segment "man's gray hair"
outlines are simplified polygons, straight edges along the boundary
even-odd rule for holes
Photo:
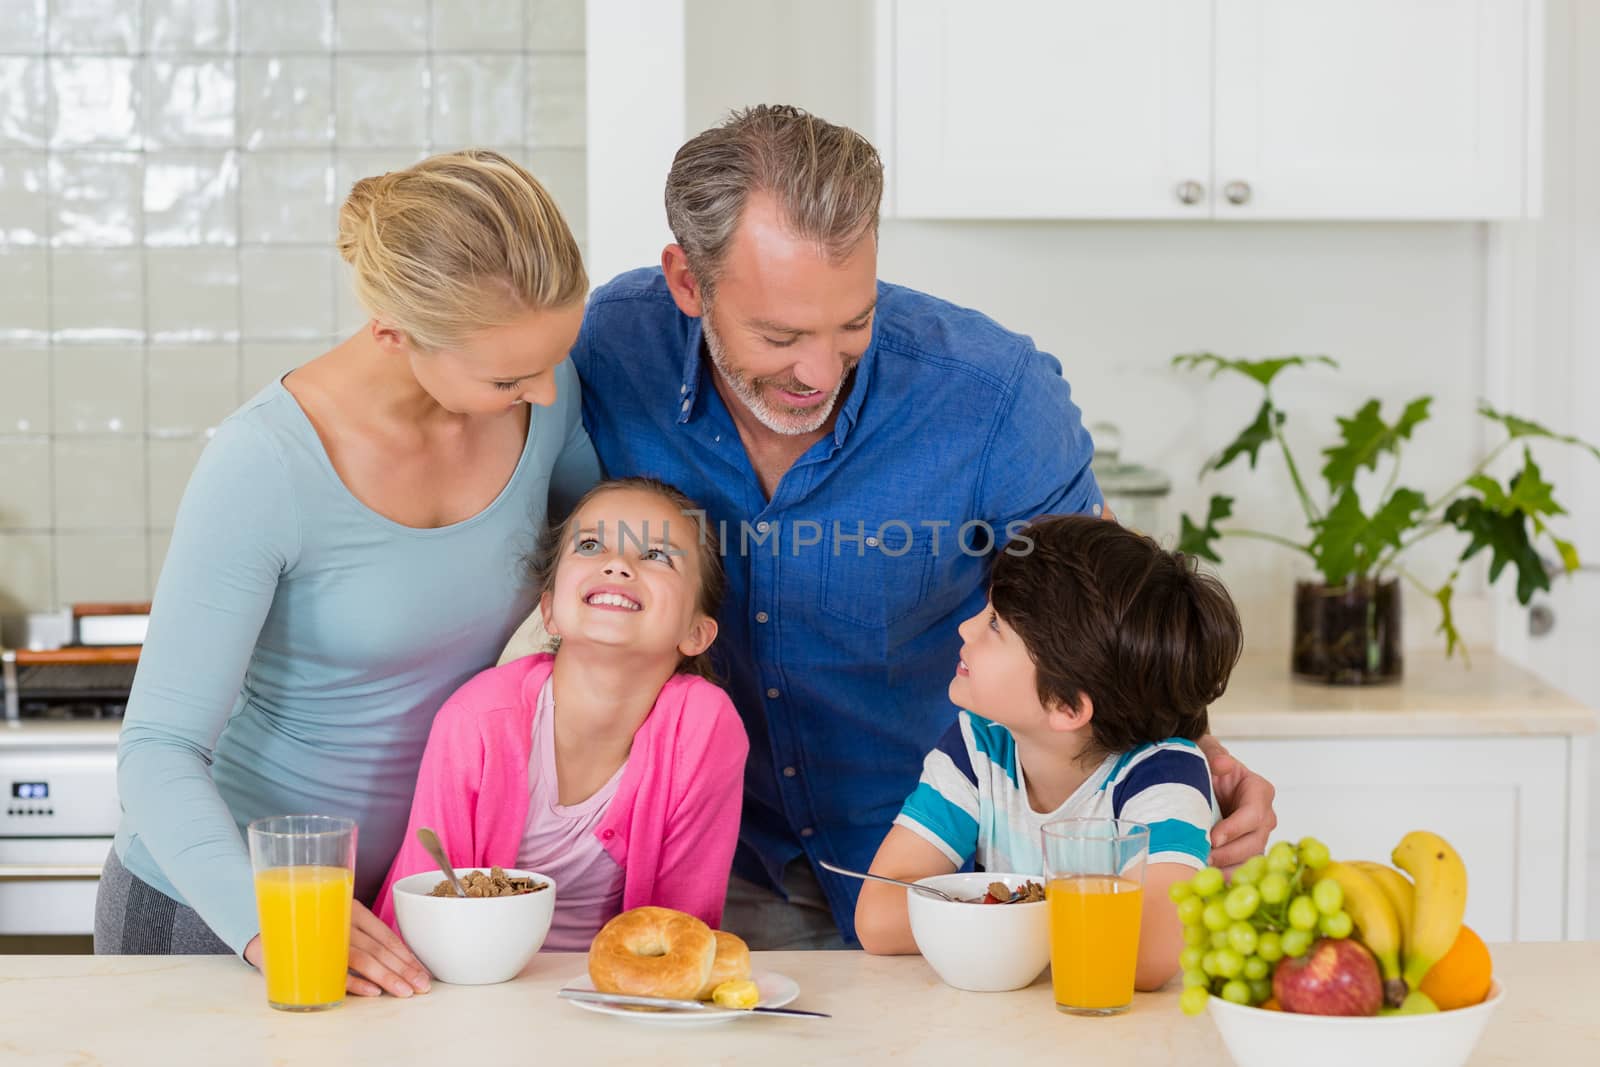
[[[868,232],[876,233],[883,185],[882,162],[875,148],[861,135],[789,105],[762,105],[732,112],[726,121],[694,137],[677,151],[667,180],[665,200],[669,225],[678,244],[682,246],[705,299],[710,298],[733,235],[751,194],[762,191],[773,196],[793,233],[815,242],[829,258],[844,258]]]

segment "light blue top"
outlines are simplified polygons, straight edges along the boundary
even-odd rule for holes
[[[185,490],[119,743],[118,788],[124,815],[114,846],[130,872],[197,912],[238,953],[259,930],[244,828],[255,817],[312,812],[351,817],[359,823],[355,897],[370,903],[380,886],[406,826],[419,763],[436,710],[459,685],[490,665],[535,602],[523,561],[535,549],[547,513],[563,515],[599,477],[598,464],[580,418],[579,383],[570,363],[562,363],[555,405],[532,409],[528,436],[519,464],[499,496],[475,517],[440,529],[411,529],[381,516],[357,500],[340,480],[310,421],[281,382],[275,382],[225,420],[205,450]]]

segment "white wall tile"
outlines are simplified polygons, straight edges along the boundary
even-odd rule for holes
[[[147,255],[147,329],[152,339],[171,341],[213,341],[238,339],[240,307],[238,254],[230,249],[184,248],[150,249]]]
[[[543,149],[529,151],[523,163],[555,198],[569,227],[580,242],[585,239],[587,218],[586,155],[583,149]]]
[[[50,352],[46,346],[8,343],[0,347],[0,434],[48,434],[52,427],[50,391]],[[0,505],[3,505],[4,490],[0,487]]]
[[[176,52],[232,52],[237,42],[237,8],[240,0],[144,0],[144,38],[146,50],[153,53]],[[260,0],[242,0],[246,5],[265,6]]]
[[[60,533],[55,538],[57,596],[62,606],[86,602],[117,602],[138,601],[148,597],[148,555],[145,533],[140,532]]]
[[[586,48],[586,0],[528,0],[525,18],[526,46],[529,51],[577,51]]]
[[[47,5],[46,0],[6,0],[5,4],[0,4],[0,41],[6,42],[6,51],[25,54],[44,51],[46,45]]]
[[[342,337],[349,336],[366,325],[371,320],[371,314],[360,301],[355,290],[353,270],[347,265],[341,263],[336,273],[336,334]]]
[[[239,160],[236,151],[195,149],[147,153],[145,159],[143,197],[144,239],[149,246],[233,245],[239,240]]]
[[[50,252],[51,285],[50,316],[51,328],[57,340],[78,341],[118,341],[142,339],[145,326],[143,253],[136,250],[91,250],[63,249]]]
[[[243,239],[248,242],[277,243],[330,243],[334,235],[333,188],[333,152],[324,150],[252,151],[241,160],[242,222]]]
[[[339,150],[335,162],[334,202],[337,208],[346,199],[355,183],[362,178],[378,176],[408,167],[425,158],[429,153],[428,149],[420,146],[380,149]]]
[[[432,126],[431,143],[440,150],[500,144],[520,143],[523,137],[525,68],[523,56],[471,55],[435,56],[433,61]]]
[[[129,3],[125,0],[51,0],[48,26],[50,51],[57,52],[128,53],[139,48],[142,4]]]
[[[322,354],[328,346],[320,342],[299,341],[295,342],[247,342],[241,346],[241,384],[240,403],[246,402],[273,382],[289,372]]]
[[[243,305],[243,335],[248,340],[288,339],[329,336],[333,329],[334,306],[333,279],[333,254],[332,250],[293,248],[258,248],[243,248],[240,258]]]
[[[528,82],[526,143],[533,148],[582,146],[586,143],[585,116],[585,58],[581,55],[530,55],[528,59]]]
[[[523,0],[432,0],[432,48],[434,52],[448,52],[521,51],[524,45]]]
[[[233,59],[214,57],[158,59],[148,62],[144,100],[146,145],[153,148],[220,147],[235,144],[235,97],[238,80]]]
[[[95,56],[49,60],[49,69],[52,117],[50,143],[56,148],[97,147],[136,149],[141,148],[140,115],[142,92],[142,60]]]
[[[22,56],[0,55],[0,148],[19,147],[41,147],[48,142],[50,131],[50,99],[48,87],[48,68],[44,59]]]
[[[313,56],[251,56],[238,60],[239,140],[248,149],[271,147],[320,147],[333,143],[333,78],[329,59]]]
[[[55,610],[53,583],[55,568],[54,537],[48,533],[16,534],[0,533],[0,613],[9,615]]]
[[[52,153],[50,160],[51,243],[57,247],[123,247],[137,244],[140,238],[143,158],[134,152],[77,151]]]
[[[241,52],[248,54],[328,50],[331,46],[333,37],[332,0],[275,0],[271,3],[264,3],[259,0],[245,0],[239,11],[239,40]]]
[[[48,279],[50,267],[49,253],[42,249],[9,250],[0,245],[0,340],[25,342],[46,337],[50,328]]]
[[[53,350],[54,431],[58,435],[138,434],[144,430],[144,354],[142,344],[106,346],[56,346]]]
[[[138,439],[58,437],[54,442],[53,472],[56,504],[56,530],[91,530],[142,529],[146,526],[145,443]]]
[[[427,57],[341,56],[337,60],[337,137],[340,145],[346,147],[381,147],[413,145],[427,143],[429,110],[429,66]]]
[[[0,471],[4,471],[4,496],[0,498],[0,530],[49,530],[54,524],[52,499],[51,442],[47,437],[26,439],[0,439]]]
[[[172,529],[184,490],[207,440],[203,434],[187,438],[153,440],[149,443],[148,456],[149,479],[147,515],[150,526],[159,529]]]
[[[148,429],[151,433],[160,435],[198,434],[215,427],[238,406],[240,363],[237,345],[160,345],[151,345],[146,357]]]
[[[428,47],[428,14],[429,0],[339,0],[336,6],[336,47],[342,51],[375,52],[422,51]]]
[[[48,158],[44,152],[25,150],[0,151],[0,245],[13,247],[44,244],[48,239],[49,216],[48,199]]]

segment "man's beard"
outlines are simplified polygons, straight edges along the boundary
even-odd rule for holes
[[[816,407],[800,409],[772,405],[764,396],[763,387],[769,385],[799,393],[807,391],[808,387],[791,379],[753,379],[733,365],[715,330],[708,306],[701,317],[708,352],[716,372],[733,393],[762,425],[776,433],[788,436],[798,436],[816,432],[827,422],[857,360],[846,361],[838,383],[825,401]]]

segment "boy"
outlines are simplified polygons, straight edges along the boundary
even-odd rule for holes
[[[1192,561],[1116,524],[1081,515],[1040,518],[1024,533],[1035,543],[1031,554],[995,557],[988,606],[958,628],[964,643],[948,696],[963,711],[926,760],[921,778],[871,864],[871,872],[908,881],[955,871],[974,859],[983,870],[1042,874],[1041,825],[1057,818],[1117,817],[1150,826],[1136,987],[1154,990],[1175,974],[1183,940],[1167,887],[1207,864],[1210,829],[1217,816],[1207,763],[1194,742],[1207,732],[1207,706],[1221,694],[1241,651],[1242,632],[1233,602],[1219,581],[1196,572]],[[868,882],[861,890],[856,913],[857,934],[867,952],[915,954],[903,889]]]

